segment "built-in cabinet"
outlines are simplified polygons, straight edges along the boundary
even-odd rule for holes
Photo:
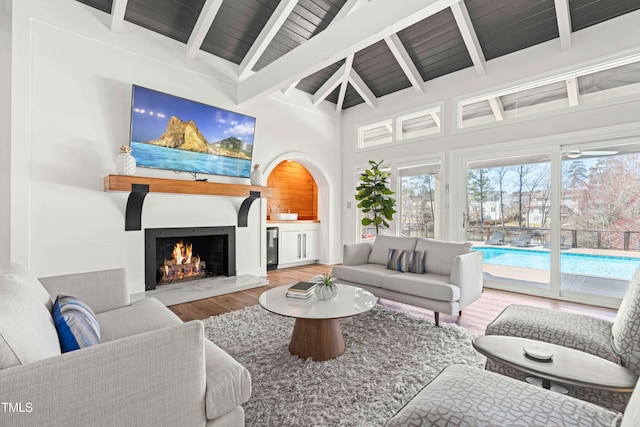
[[[279,245],[279,255],[278,264],[279,268],[305,264],[315,263],[318,259],[319,247],[319,223],[315,222],[298,222],[294,223],[280,223],[276,225],[280,228]]]

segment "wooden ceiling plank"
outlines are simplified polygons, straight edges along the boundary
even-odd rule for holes
[[[191,61],[195,58],[222,4],[223,0],[206,0],[191,34],[187,42],[187,59]]]
[[[475,30],[464,1],[462,0],[450,6],[451,10],[473,63],[477,74],[481,76],[486,75],[486,60],[480,44]]]
[[[340,83],[346,67],[346,64],[344,64],[314,93],[312,102],[315,107],[317,105],[327,97]]]
[[[572,31],[571,18],[569,4],[569,0],[554,0],[560,41],[562,51],[569,51],[572,47],[572,42],[571,37]]]
[[[418,94],[424,94],[424,82],[422,79],[421,75],[406,49],[397,35],[398,34],[392,34],[384,39],[399,65]]]
[[[262,69],[239,84],[237,90],[237,104],[241,104],[260,96],[267,96],[273,92],[373,44],[454,4],[457,0],[405,0],[401,2],[370,2],[353,14],[345,17],[303,44]]]
[[[492,111],[497,122],[498,121],[503,121],[504,119],[504,108],[500,98],[495,97],[487,98],[490,105]]]
[[[123,27],[125,14],[128,0],[113,0],[112,4],[111,17],[111,23],[110,28],[112,32],[117,33],[121,33]]]
[[[565,82],[567,90],[568,98],[570,106],[575,106],[579,105],[579,89],[577,77],[573,77],[566,80]]]
[[[361,7],[366,4],[366,0],[348,0],[345,4],[336,15],[332,21],[327,28],[329,28],[333,24],[339,21]],[[301,79],[299,79],[284,87],[281,91],[285,94],[289,94],[299,83]]]
[[[252,72],[253,68],[288,17],[297,4],[299,0],[284,0],[280,2],[263,28],[258,37],[245,56],[239,66],[239,79],[242,80],[248,77]]]
[[[372,108],[376,108],[377,104],[376,97],[366,84],[354,69],[352,69],[349,76],[349,82],[358,93],[368,105]]]
[[[336,112],[341,112],[347,88],[349,81],[349,75],[352,68],[354,58],[354,54],[350,54],[346,59],[345,66],[341,82],[341,84],[336,105]]]

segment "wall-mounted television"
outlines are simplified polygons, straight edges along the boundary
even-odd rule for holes
[[[250,177],[256,118],[138,86],[133,84],[132,93],[131,124],[130,144],[137,166],[198,173],[249,178]]]

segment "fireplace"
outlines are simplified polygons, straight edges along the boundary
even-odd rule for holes
[[[186,281],[218,276],[236,276],[235,249],[235,227],[229,227],[163,228],[145,229],[145,290],[151,290],[161,285],[163,286]]]

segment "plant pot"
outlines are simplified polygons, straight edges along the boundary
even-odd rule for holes
[[[317,284],[315,288],[315,293],[316,297],[320,300],[329,300],[337,296],[338,292],[338,287],[334,284],[331,285]]]

